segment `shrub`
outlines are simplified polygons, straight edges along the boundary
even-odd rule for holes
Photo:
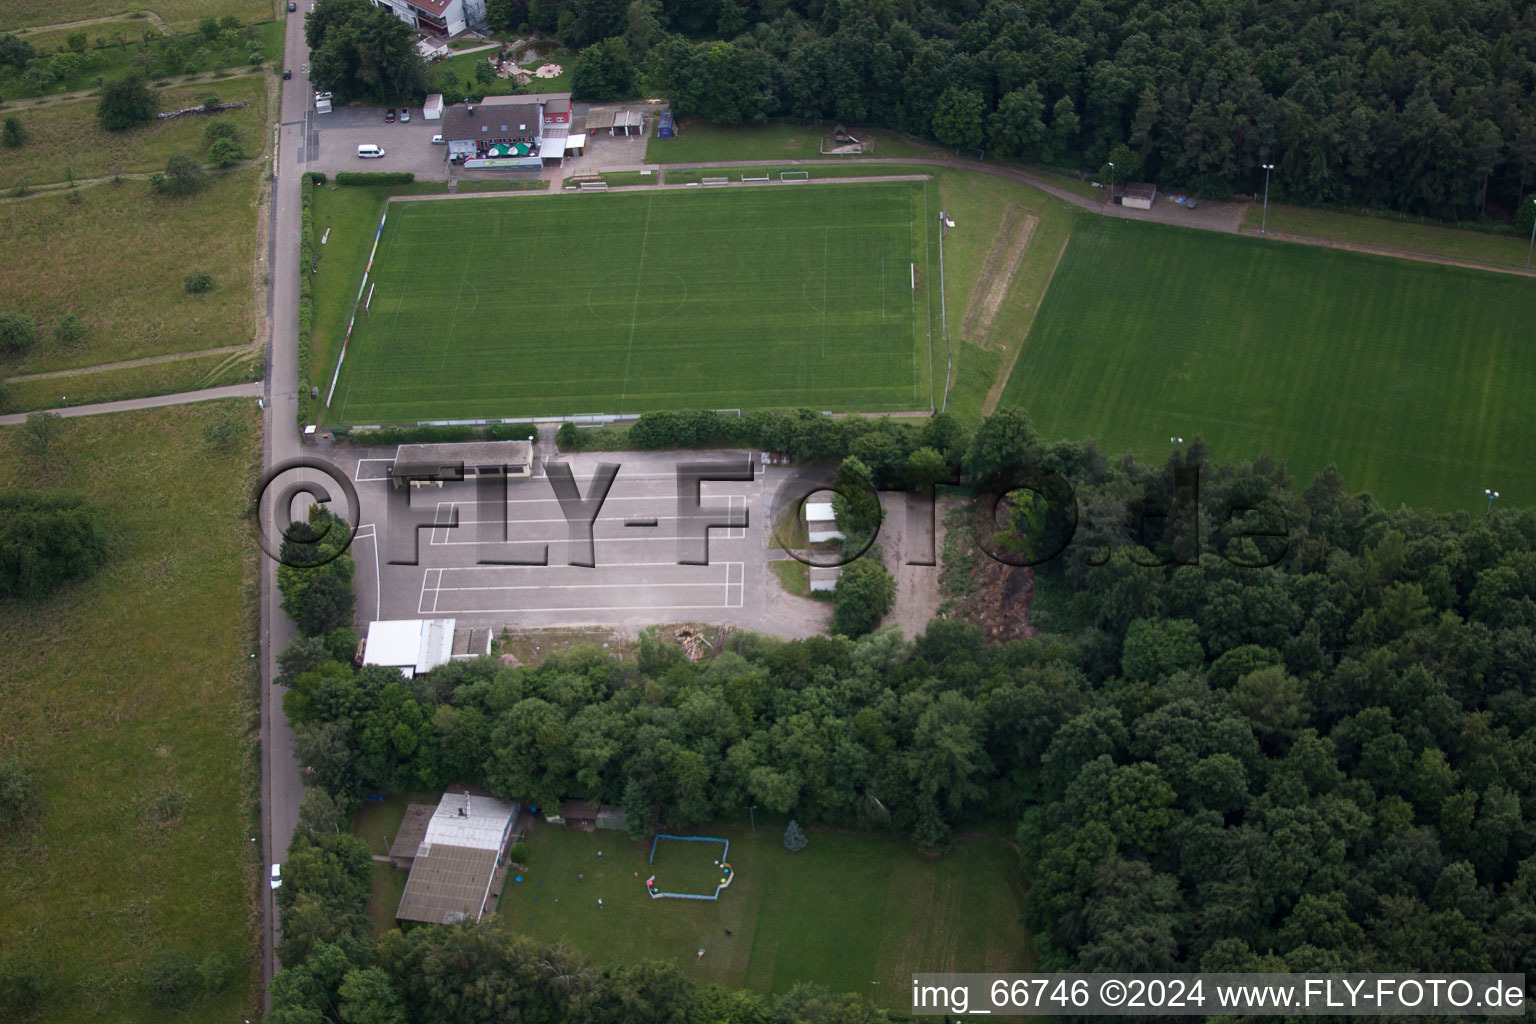
[[[509,859],[514,862],[522,864],[527,864],[527,853],[526,844],[520,842],[513,845],[509,851]]]
[[[31,348],[36,339],[36,322],[29,316],[16,312],[0,312],[0,354],[9,355],[23,355]]]
[[[26,128],[19,118],[12,116],[5,119],[3,127],[0,131],[0,143],[7,148],[18,148],[27,142],[28,133]]]
[[[580,450],[582,443],[582,432],[574,423],[564,422],[559,428],[556,435],[557,446],[562,450]]]
[[[197,972],[203,990],[209,992],[218,992],[224,988],[230,977],[232,966],[228,957],[221,953],[213,952],[204,957],[198,966]]]
[[[14,197],[22,197],[30,193],[30,189],[29,182],[24,178],[20,178],[15,181],[10,193]]]
[[[53,329],[53,335],[56,342],[64,346],[74,345],[84,338],[87,329],[85,323],[77,316],[73,314],[66,314]],[[71,202],[78,201],[78,197],[72,189],[70,194],[75,197]]]
[[[19,946],[0,961],[0,1009],[9,1009],[26,1013],[40,1009],[48,999],[52,983],[48,967],[32,950]]]
[[[197,967],[192,957],[183,950],[171,948],[159,951],[151,959],[144,975],[145,988],[154,1001],[165,1006],[178,1007],[184,1004],[193,991],[198,981]]]
[[[205,145],[209,146],[221,139],[235,139],[238,135],[238,129],[232,121],[225,119],[216,119],[208,124],[205,129]]]
[[[187,292],[193,294],[203,294],[214,289],[215,282],[212,276],[206,272],[196,272],[185,277],[184,285]]]
[[[24,763],[15,757],[0,761],[0,835],[12,834],[25,822],[36,814],[40,802],[39,791],[35,779]]]
[[[185,155],[173,155],[167,161],[165,170],[158,180],[157,190],[163,193],[175,196],[187,196],[198,192],[206,185],[207,175],[199,162],[192,157]]]
[[[834,633],[854,638],[872,631],[890,609],[895,593],[895,582],[884,566],[876,558],[866,555],[843,567],[833,592],[834,614],[830,629]]]
[[[210,159],[214,165],[221,168],[230,166],[244,157],[243,151],[238,142],[229,138],[220,138],[214,142],[210,150]]]
[[[219,97],[215,94],[210,93],[203,97],[202,102],[205,108],[212,108],[217,106],[221,101]]]
[[[157,110],[156,100],[140,76],[132,74],[116,82],[104,85],[97,109],[98,122],[105,131],[121,131],[153,120]]]

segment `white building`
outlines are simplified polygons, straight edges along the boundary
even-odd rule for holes
[[[385,8],[419,31],[442,37],[452,37],[464,32],[472,26],[483,26],[487,24],[485,0],[372,0],[375,6]]]
[[[806,502],[804,508],[808,531],[808,542],[812,544],[833,541],[840,541],[846,538],[837,528],[832,502]]]
[[[455,619],[420,619],[416,620],[377,620],[370,623],[364,650],[363,664],[396,668],[406,678],[425,673],[451,660],[454,647]]]

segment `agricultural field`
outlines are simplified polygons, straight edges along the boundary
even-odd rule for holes
[[[220,989],[193,997],[184,1020],[237,1020],[256,1017],[259,982],[256,887],[265,880],[249,837],[256,834],[256,696],[253,538],[244,512],[259,453],[260,426],[254,403],[238,401],[64,420],[45,471],[22,448],[23,427],[0,428],[0,487],[83,493],[102,505],[113,546],[100,572],[35,604],[0,602],[0,646],[8,659],[0,689],[0,749],[27,762],[42,787],[44,808],[37,833],[22,838],[0,837],[0,951],[29,950],[48,968],[52,988],[38,1022],[135,1024],[167,1020],[167,1010],[150,1004],[140,987],[146,964],[155,952],[178,947],[200,961],[214,953],[224,958],[229,972]],[[244,428],[241,442],[214,458],[203,429],[227,420]]]
[[[153,123],[125,131],[106,132],[97,125],[95,98],[10,111],[7,116],[17,116],[28,132],[28,142],[19,149],[0,149],[0,185],[9,186],[22,179],[34,186],[54,182],[83,181],[115,175],[162,170],[169,156],[184,153],[206,159],[205,131],[211,122],[224,119],[236,125],[240,145],[247,155],[261,156],[267,109],[268,79],[257,74],[167,88],[154,93],[162,111],[176,110],[199,104],[210,94],[225,102],[247,102],[247,107],[215,115],[195,114]]]
[[[1303,483],[1330,462],[1338,464],[1352,490],[1366,490],[1387,506],[1402,502],[1445,510],[1480,508],[1485,486],[1515,497],[1536,487],[1536,350],[1527,343],[1536,314],[1536,293],[1520,277],[1108,218],[1080,217],[1001,403],[1026,409],[1047,437],[1096,438],[1111,454],[1129,450],[1157,459],[1171,436],[1203,436],[1218,459],[1273,454]]]
[[[0,31],[23,27],[59,25],[75,21],[142,16],[144,8],[126,7],[117,0],[8,0],[0,17]],[[174,28],[192,28],[202,18],[232,15],[247,23],[275,18],[282,6],[270,0],[158,0],[151,10],[166,24]]]
[[[5,231],[0,232],[0,309],[24,312],[39,324],[39,340],[27,356],[0,361],[0,375],[11,376],[249,343],[253,337],[253,278],[258,170],[255,166],[212,174],[209,187],[192,197],[178,198],[155,195],[145,179],[133,179],[4,202]],[[51,336],[52,328],[67,314],[76,315],[88,325],[85,339],[65,346]],[[203,270],[215,278],[215,289],[201,296],[186,293],[185,275]]]
[[[759,817],[755,833],[744,824],[702,827],[694,833],[727,838],[734,879],[716,901],[649,898],[644,882],[653,874],[662,882],[666,862],[689,856],[675,847],[698,846],[697,854],[718,856],[718,845],[661,843],[655,865],[650,864],[651,840],[635,843],[621,833],[536,825],[527,840],[529,860],[521,883],[508,882],[495,917],[501,926],[544,942],[563,941],[598,962],[632,962],[653,957],[672,959],[700,981],[781,994],[800,981],[865,995],[889,1009],[909,1005],[912,971],[1028,970],[1033,963],[1029,939],[1021,923],[1025,894],[1014,851],[1001,839],[968,837],[940,859],[925,859],[902,837],[808,831],[809,847],[795,855],[782,847],[783,821],[771,825]]]
[[[370,313],[357,321],[328,420],[340,424],[409,422],[432,417],[473,418],[677,408],[818,408],[868,411],[925,408],[933,401],[930,338],[937,197],[932,182],[664,192],[399,203],[391,206],[374,265]]]

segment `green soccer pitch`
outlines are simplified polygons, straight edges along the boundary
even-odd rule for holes
[[[936,266],[925,276],[937,207],[930,182],[850,185],[822,184],[394,203],[390,205],[370,280],[375,290],[366,316],[359,314],[327,419],[340,425],[679,409],[813,408],[852,411],[929,409],[934,389],[929,324],[938,314]]]
[[[1025,409],[1044,436],[1097,439],[1111,455],[1128,450],[1161,459],[1172,436],[1203,435],[1216,457],[1248,460],[1266,452],[1284,461],[1301,488],[1327,463],[1336,462],[1352,490],[1367,490],[1380,502],[1483,512],[1485,486],[1526,501],[1536,488],[1536,283],[1527,278],[1108,218],[1081,217],[1000,403]]]

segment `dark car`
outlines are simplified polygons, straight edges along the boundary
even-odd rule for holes
[[[297,10],[296,2],[290,1],[287,5],[287,11],[291,13]]]
[[[385,114],[385,123],[393,123],[396,118],[395,110],[392,108],[387,108]]]
[[[283,73],[283,80],[291,80],[292,76],[292,73],[291,69],[285,69]]]

